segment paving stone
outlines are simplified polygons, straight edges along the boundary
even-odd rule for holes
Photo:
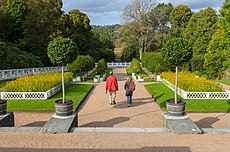
[[[70,116],[57,116],[54,114],[46,124],[42,127],[41,131],[44,133],[54,133],[52,134],[59,133],[67,133],[71,131],[69,130],[73,127],[76,127],[77,125],[77,113],[74,113]]]
[[[171,128],[171,131],[176,133],[179,134],[197,134],[204,133],[202,129],[201,129],[186,115],[181,117],[177,116],[170,116],[165,113],[164,116],[165,121],[166,125],[170,130]]]

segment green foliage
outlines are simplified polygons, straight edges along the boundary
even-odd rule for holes
[[[173,9],[170,15],[171,31],[172,36],[175,37],[181,37],[182,33],[185,29],[189,21],[191,16],[192,16],[192,12],[190,8],[187,6],[183,5],[179,5]]]
[[[5,43],[0,41],[0,61],[3,61],[4,57],[5,59],[6,49],[6,44]],[[1,62],[0,69],[2,69],[2,64]]]
[[[114,61],[115,57],[115,55],[114,50],[106,48],[107,49],[100,49],[101,55],[102,53],[102,58],[104,58],[107,62],[111,62]]]
[[[221,79],[223,71],[228,67],[226,67],[224,66],[224,62],[228,60],[230,60],[225,52],[229,52],[230,46],[229,39],[230,41],[230,35],[228,35],[222,30],[218,30],[213,36],[211,41],[210,42],[207,51],[207,55],[206,53],[205,58],[204,67],[205,67],[208,78],[213,79],[217,78]]]
[[[161,50],[161,54],[165,62],[169,63],[172,66],[182,66],[184,62],[185,63],[190,60],[192,56],[192,52],[191,47],[188,41],[182,38],[173,38],[169,40],[168,40],[164,46]]]
[[[79,55],[75,61],[70,64],[67,64],[67,69],[68,69],[73,73],[75,74],[73,75],[76,75],[78,71],[88,71],[94,68],[95,64],[94,66],[94,62],[93,58],[87,55],[88,56],[84,55]]]
[[[138,74],[136,73],[140,73],[142,71],[140,65],[140,61],[135,58],[133,58],[130,66],[132,72]]]
[[[147,68],[148,70],[149,71],[156,74],[160,74],[162,71],[166,70],[168,65],[166,64],[168,63],[164,62],[162,57],[160,53],[150,52],[145,53],[143,55],[142,62],[142,66]]]
[[[106,36],[106,38],[112,42],[114,42],[117,37],[117,31],[116,31],[121,25],[116,24],[114,25],[106,25],[102,26],[98,25],[92,25],[92,29],[98,33],[102,34],[102,35]]]
[[[23,1],[24,0],[8,0],[5,8],[8,21],[8,26],[9,24],[8,30],[10,39],[8,40],[12,42],[13,42],[19,38],[22,37],[22,31],[21,27],[23,23],[25,20],[27,14],[26,9],[26,7]]]
[[[104,73],[107,68],[107,61],[106,63],[105,59],[101,59],[101,61],[100,59],[96,68],[96,72],[99,74],[100,74]]]
[[[42,62],[40,61],[38,57],[34,56],[33,54],[22,51],[16,47],[12,46],[6,46],[6,50],[5,55],[4,62],[2,62],[0,67],[3,69],[10,69],[15,68],[13,69],[22,68],[36,67],[40,67],[44,66]]]
[[[220,27],[228,33],[230,33],[230,2],[229,0],[225,0],[224,4],[221,8],[220,11],[221,17],[218,21],[218,26]]]
[[[66,31],[68,27],[65,23],[67,24],[64,16],[64,12],[61,10],[62,6],[62,0],[32,0],[28,1],[24,1],[27,5],[28,14],[25,21],[22,26],[24,30],[23,35],[24,33],[24,38],[26,41],[27,46],[26,46],[25,50],[28,50],[35,55],[40,57],[42,61],[45,65],[51,65],[50,61],[48,57],[47,52],[48,43],[55,37],[59,36],[63,36]],[[69,36],[64,36],[67,37]]]
[[[173,5],[170,3],[166,4],[162,3],[158,3],[158,4],[155,8],[150,11],[149,21],[148,21],[151,26],[152,29],[158,29],[155,31],[151,31],[152,39],[152,40],[151,44],[149,44],[147,49],[145,50],[152,50],[150,51],[156,50],[160,50],[165,42],[167,40],[170,38],[170,34],[168,31],[170,28],[168,22],[169,24],[170,13],[171,13],[173,9]]]
[[[202,55],[195,55],[190,61],[191,71],[193,72],[198,71],[203,72],[204,70],[203,66],[204,62],[204,56]]]
[[[76,43],[80,51],[79,53],[81,54],[85,54],[89,49],[90,48],[89,41],[88,41],[91,34],[90,31],[91,30],[90,21],[87,15],[83,13],[78,10],[75,9],[68,12],[67,16],[68,16],[70,20],[70,24],[68,32],[69,37]]]
[[[183,34],[183,37],[189,41],[192,46],[194,56],[195,55],[204,55],[206,52],[207,47],[209,43],[212,38],[213,32],[214,34],[217,28],[216,23],[218,18],[215,10],[210,7],[207,8],[196,13],[194,13],[189,21],[187,26]]]
[[[48,56],[53,64],[57,64],[66,65],[67,63],[71,63],[76,57],[78,54],[78,49],[75,43],[70,39],[68,38],[58,37],[50,41],[50,42],[48,46]]]

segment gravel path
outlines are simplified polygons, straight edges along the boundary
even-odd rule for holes
[[[60,151],[71,152],[128,152],[131,150],[135,152],[147,152],[151,151],[158,152],[214,152],[218,151],[223,152],[228,152],[230,148],[230,134],[216,133],[185,135],[180,135],[168,132],[162,133],[136,133],[88,132],[77,132],[65,134],[46,134],[35,132],[0,132],[0,152],[62,152]],[[150,95],[143,86],[144,83],[137,83],[137,88],[134,94],[134,102],[131,107],[127,107],[123,88],[124,82],[126,78],[125,69],[117,68],[113,70],[119,81],[119,90],[117,96],[117,104],[110,106],[108,100],[108,94],[105,94],[105,83],[97,83],[92,91],[80,108],[79,111],[79,127],[121,127],[157,128],[162,127],[162,112],[159,106],[153,100]],[[225,113],[190,113],[188,114],[197,125],[202,128],[227,128],[228,124],[228,115]],[[15,116],[15,124],[18,128],[20,126],[35,127],[42,127],[53,113],[51,112],[14,112]]]

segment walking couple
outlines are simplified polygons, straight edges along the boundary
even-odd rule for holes
[[[110,105],[116,104],[115,97],[116,99],[116,91],[118,91],[118,85],[117,78],[113,75],[113,71],[110,71],[110,75],[107,77],[106,82],[106,95],[108,91],[109,93],[109,99]],[[127,104],[129,108],[132,103],[132,98],[134,89],[135,91],[135,86],[136,86],[134,82],[132,81],[132,77],[128,77],[127,81],[125,82],[124,89],[126,90],[125,94],[127,97]]]

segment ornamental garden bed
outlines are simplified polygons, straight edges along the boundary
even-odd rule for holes
[[[230,107],[230,101],[228,98],[227,100],[221,99],[186,99],[186,106],[185,111],[188,112],[228,112]],[[153,83],[155,84],[151,84],[145,85],[146,88],[152,96],[160,106],[164,112],[165,111],[166,111],[166,101],[170,99],[174,98],[174,92],[165,85],[162,83]],[[183,99],[182,97],[178,96],[179,99]]]
[[[51,98],[44,100],[35,100],[37,99],[29,100],[8,100],[7,103],[7,111],[54,111],[55,109],[54,101],[58,100],[58,99],[62,98],[62,92],[58,92],[58,93],[51,97]],[[75,110],[80,104],[90,91],[92,89],[93,85],[77,84],[71,84],[66,88],[65,93],[66,91],[66,98],[71,99],[72,99],[73,103],[73,109]]]
[[[4,86],[3,91],[2,93],[1,91],[1,99],[47,99],[49,98],[61,90],[61,73],[40,73],[40,74],[22,77],[8,83]],[[65,76],[65,80],[67,84],[68,85],[72,79],[72,73],[66,71]]]
[[[230,92],[224,92],[224,91],[220,85],[219,83],[215,83],[214,81],[210,80],[206,80],[205,78],[201,77],[196,77],[193,73],[185,72],[179,72],[178,76],[179,84],[178,90],[178,94],[185,99],[230,99]],[[174,88],[175,73],[171,72],[163,72],[162,75],[163,79],[163,83],[171,89],[174,90],[175,86]]]

